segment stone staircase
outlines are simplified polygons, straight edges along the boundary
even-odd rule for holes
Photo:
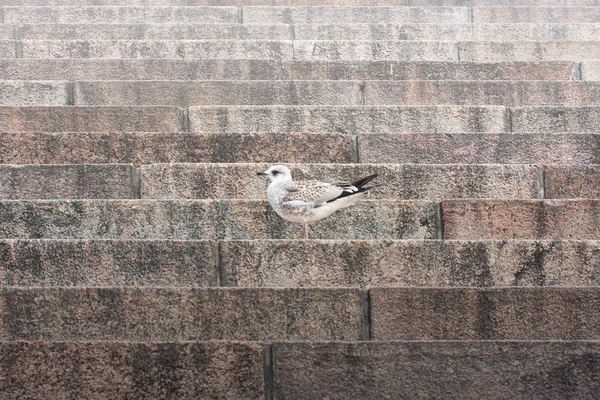
[[[600,383],[600,0],[0,0],[0,399],[599,399]],[[362,202],[312,226],[310,240],[302,240],[302,226],[282,221],[265,202],[266,181],[255,174],[275,162],[290,165],[296,179],[338,180],[378,172],[384,185]]]

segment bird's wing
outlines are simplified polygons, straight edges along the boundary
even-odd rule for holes
[[[317,181],[298,181],[293,182],[293,186],[288,189],[288,193],[284,198],[284,202],[293,201],[312,202],[315,206],[319,206],[340,196],[346,189],[342,186],[335,184],[325,183]]]

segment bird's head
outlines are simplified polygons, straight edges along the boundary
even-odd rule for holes
[[[291,174],[290,170],[286,167],[282,165],[276,165],[269,168],[263,172],[258,172],[257,175],[267,176],[271,182],[292,180]]]

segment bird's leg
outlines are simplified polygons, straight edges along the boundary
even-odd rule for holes
[[[304,222],[304,239],[308,239],[308,225],[306,219]]]

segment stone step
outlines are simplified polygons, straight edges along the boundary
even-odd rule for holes
[[[527,133],[523,134],[489,133],[484,134],[474,133],[441,134],[365,134],[358,137],[358,151],[361,163],[411,163],[434,164],[479,164],[483,163],[506,164],[600,164],[600,135],[595,133],[586,134],[556,133],[550,129],[544,133]],[[40,148],[40,155],[45,152]]]
[[[6,6],[142,6],[280,6],[390,6],[445,7],[470,6],[507,6],[572,7],[600,6],[600,2],[596,0],[3,0]]]
[[[140,342],[119,342],[0,342],[0,389],[5,399],[93,398],[102,397],[114,399],[139,398],[165,398],[165,394],[181,400],[202,399],[224,399],[261,398],[265,392],[264,365],[268,346],[259,343],[243,342]],[[35,372],[30,371],[32,364],[36,366]]]
[[[0,165],[0,199],[59,199],[63,198],[88,199],[110,198],[115,199],[130,199],[139,196],[138,172],[132,165],[124,164],[49,165]]]
[[[0,106],[0,131],[27,132],[91,132],[126,131],[160,131],[175,132],[183,130],[184,122],[184,110],[174,107],[89,107],[71,107],[67,106],[47,107],[20,107]]]
[[[42,23],[63,24],[128,23],[184,23],[188,22],[197,23],[239,23],[237,7],[148,7],[144,6],[132,7],[107,6],[103,7],[18,7],[7,6],[3,8],[4,24],[38,24]]]
[[[1,200],[0,205],[0,238],[13,239],[245,239],[303,239],[302,224],[285,221],[274,213],[266,201],[248,200],[18,200]],[[439,203],[419,201],[364,200],[349,208],[344,209],[310,227],[310,239],[441,239]]]
[[[4,287],[0,289],[0,311],[4,317],[4,323],[0,328],[0,340],[39,340],[62,341],[108,340],[155,341],[222,340],[263,341],[300,340],[363,340],[368,338],[367,303],[367,292],[359,289],[345,288],[312,289],[294,288],[287,289],[207,288],[128,288],[124,287],[104,288],[26,288]]]
[[[155,240],[151,241],[109,240],[0,240],[0,285],[5,286],[34,286],[94,287],[139,286],[198,287],[211,287],[218,286],[219,275],[216,256],[216,242],[206,241],[197,241]]]
[[[80,106],[93,105],[172,105],[182,107],[198,105],[395,105],[490,105],[523,106],[545,105],[552,106],[575,106],[600,105],[600,82],[514,81],[326,81],[239,81],[109,81],[77,82],[73,84],[73,103]],[[15,105],[22,102],[38,100],[41,106],[46,99],[37,93],[46,87],[26,86],[26,90],[0,95],[0,103]],[[10,88],[23,86],[29,84],[11,81],[5,84]],[[62,104],[66,104],[66,83],[63,87]]]
[[[482,287],[531,286],[600,286],[600,280],[595,268],[600,261],[600,242],[592,241],[408,241],[254,241],[225,241],[219,243],[219,267],[221,276],[220,283],[224,286],[259,287],[329,287],[352,286],[369,287],[378,286],[401,287],[458,287],[463,286]],[[23,266],[29,265],[25,258]],[[53,266],[48,273],[52,276]],[[27,280],[25,286],[32,284]]]
[[[286,133],[220,134],[192,133],[181,132],[173,133],[146,132],[124,133],[85,133],[81,132],[49,133],[0,133],[0,164],[74,164],[97,163],[133,163],[138,165],[154,163],[176,162],[233,163],[237,162],[296,163],[316,162],[325,163],[346,163],[357,162],[356,139],[350,135],[334,133],[320,134]],[[589,151],[585,146],[582,150]]]
[[[403,24],[399,25],[378,23],[372,24],[361,23],[351,24],[342,24],[337,21],[333,24],[299,24],[295,25],[279,24],[273,25],[251,24],[205,24],[201,25],[187,24],[183,25],[167,24],[47,24],[4,26],[0,27],[0,39],[45,40],[202,40],[210,39],[245,40],[384,40],[432,40],[455,41],[529,41],[570,40],[581,41],[596,40],[600,35],[600,24],[566,23],[540,24]],[[13,33],[18,27],[18,34]]]
[[[596,310],[600,297],[600,287],[488,288],[372,288],[368,291],[351,288],[133,288],[124,287],[104,288],[27,288],[5,287],[0,289],[2,315],[6,316],[0,331],[1,340],[54,341],[120,340],[144,341],[229,340],[259,341],[394,340],[600,340],[600,315]]]
[[[16,42],[12,40],[0,40],[0,58],[5,59],[9,59],[17,57],[16,44]]]
[[[195,287],[233,286],[244,287],[367,287],[378,286],[401,287],[462,287],[559,286],[600,286],[600,278],[595,270],[600,260],[600,241],[448,241],[418,240],[399,241],[289,240],[211,241],[117,240],[0,240],[1,283],[6,286],[35,287],[61,286],[76,287],[146,286]]]
[[[572,62],[488,63],[452,62],[335,61],[292,61],[282,62],[263,60],[145,60],[74,59],[70,60],[52,59],[29,60],[25,59],[0,59],[0,67],[6,80],[65,80],[69,81],[90,80],[283,80],[561,80],[580,79],[580,65]],[[600,80],[600,73],[594,74],[594,63],[584,63],[584,77],[588,80]]]
[[[331,132],[348,133],[433,132],[503,132],[510,129],[507,109],[500,106],[470,107],[464,106],[296,106],[266,106],[262,107],[228,106],[214,107],[190,107],[188,113],[190,121],[190,130],[194,132],[244,133],[259,132],[301,132],[324,133]],[[514,120],[512,127],[534,132],[541,130],[536,126],[523,125],[533,123],[532,119],[545,128],[559,116],[564,120],[563,132],[569,126],[573,131],[593,129],[595,114],[589,114],[590,108],[562,108],[553,113],[551,108],[541,108],[541,113],[537,115],[536,108],[522,109]]]
[[[3,49],[3,58],[14,58],[18,52],[20,57],[31,59],[75,58],[126,59],[243,59],[285,61],[289,60],[334,61],[454,61],[497,62],[574,61],[593,60],[600,51],[600,41],[491,42],[417,41],[325,41],[303,40],[288,41],[248,40],[199,40],[195,41],[119,40],[25,40],[17,42],[4,40],[0,45]],[[13,52],[10,48],[14,46],[18,48]]]
[[[562,23],[570,22],[571,23],[600,22],[600,7],[519,7],[473,7],[472,22],[477,23]]]
[[[600,182],[600,166],[596,165],[588,166],[569,166],[553,165],[545,167],[545,194],[547,198],[600,198],[600,187],[597,183]]]
[[[474,240],[499,239],[600,239],[600,227],[597,222],[597,216],[600,211],[600,200],[595,200],[448,200],[442,202],[442,216],[444,229],[443,238],[448,239]]]
[[[543,197],[542,178],[543,168],[535,165],[422,165],[340,164],[289,164],[295,180],[306,179],[315,179],[327,182],[349,181],[375,173],[380,174],[375,183],[385,184],[369,193],[369,199],[391,199],[406,200],[411,199],[474,198],[512,198],[516,199],[539,198]],[[154,164],[141,168],[141,197],[152,199],[264,199],[267,183],[265,177],[256,176],[256,172],[266,170],[270,164]],[[556,179],[556,184],[568,177],[571,170],[566,166],[560,177]],[[555,181],[553,171],[546,175],[546,181]],[[585,188],[585,174],[576,186]],[[563,188],[562,194],[567,196],[570,190]],[[590,190],[596,192],[595,185],[591,184]]]
[[[560,400],[573,396],[580,399],[594,399],[600,388],[600,342],[581,342],[561,341],[557,342],[511,341],[493,342],[487,341],[425,341],[421,342],[301,343],[278,343],[273,345],[273,397],[279,399],[302,399],[327,398],[376,400],[388,398],[408,398],[407,392],[424,398],[441,399],[490,398],[505,400],[539,398]]]
[[[6,81],[0,82],[0,105],[11,106],[19,105],[30,106],[64,105],[93,106],[168,105],[182,107],[201,105],[420,105],[473,105],[536,106],[581,106],[600,105],[600,82],[518,81],[309,81],[99,81],[76,82],[72,83],[57,81]]]
[[[582,63],[581,68],[581,73],[582,77],[586,80],[595,81],[600,80],[600,61],[590,61],[588,62]]]
[[[179,399],[262,398],[266,393],[277,398],[310,399],[319,398],[376,399],[401,397],[406,393],[419,393],[432,398],[541,398],[559,400],[573,394],[582,399],[593,399],[600,388],[597,365],[600,361],[600,344],[596,341],[430,341],[277,343],[273,344],[207,341],[203,342],[95,342],[0,342],[1,391],[11,394],[6,399],[29,398],[76,397],[91,398],[100,393],[111,398],[157,398],[164,395],[165,386]],[[31,364],[39,367],[35,374],[31,375]],[[528,377],[525,384],[514,384],[524,377]]]
[[[600,107],[522,107],[520,108],[511,108],[511,130],[514,132],[534,132],[538,133],[549,132],[592,132],[596,131],[600,125]]]
[[[369,289],[370,335],[372,340],[560,340],[599,340],[600,316],[598,305],[600,301],[600,287],[547,288],[489,288],[485,289],[469,288],[375,288]]]

